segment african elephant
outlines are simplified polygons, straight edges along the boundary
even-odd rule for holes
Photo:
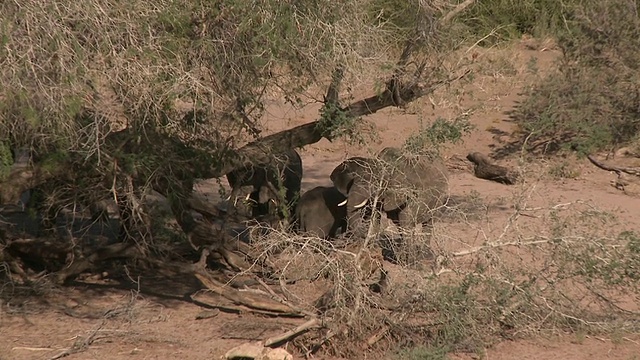
[[[335,187],[348,198],[346,203],[349,229],[359,234],[363,231],[360,227],[362,217],[361,210],[366,209],[370,210],[370,200],[377,196],[378,202],[376,209],[384,212],[400,228],[409,229],[419,224],[428,224],[432,217],[432,212],[445,201],[448,190],[448,177],[446,168],[443,161],[436,156],[424,155],[412,155],[404,154],[400,149],[388,147],[382,150],[375,159],[370,158],[356,157],[348,159],[336,167],[330,175]]]
[[[243,167],[235,170],[227,174],[227,179],[232,189],[229,199],[235,200],[243,187],[249,186],[253,187],[253,191],[248,194],[245,199],[250,201],[251,215],[256,218],[261,216],[268,215],[274,212],[271,206],[273,202],[278,207],[277,214],[280,218],[290,217],[295,207],[300,191],[303,172],[302,161],[298,153],[294,149],[290,149],[278,155],[269,163]],[[234,206],[229,207],[231,213],[235,212]]]
[[[297,229],[300,233],[312,235],[325,239],[334,238],[338,233],[338,229],[345,233],[347,225],[347,210],[345,206],[339,206],[347,199],[336,187],[330,187],[318,186],[306,192],[300,198],[296,210],[296,221]]]

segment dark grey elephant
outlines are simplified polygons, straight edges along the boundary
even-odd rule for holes
[[[283,153],[275,155],[270,163],[244,167],[235,170],[227,174],[227,179],[232,189],[229,198],[230,202],[228,211],[231,215],[237,212],[233,204],[237,205],[238,195],[248,187],[253,188],[243,199],[249,205],[252,217],[256,218],[266,215],[276,215],[280,218],[291,217],[295,208],[300,191],[303,172],[302,161],[299,155],[293,148]]]
[[[336,188],[348,198],[346,203],[349,229],[355,233],[362,234],[362,219],[368,217],[365,213],[374,210],[382,211],[400,228],[409,229],[419,224],[429,225],[435,209],[443,204],[446,199],[448,191],[448,174],[443,161],[436,156],[404,154],[399,148],[384,148],[375,159],[371,158],[354,157],[346,160],[335,168],[330,176]],[[378,198],[376,209],[372,209],[370,201],[376,197]]]
[[[347,227],[347,210],[345,206],[339,206],[348,199],[336,188],[330,187],[318,186],[306,192],[300,197],[296,210],[296,226],[299,233],[316,236],[320,238],[327,239],[334,238],[339,232],[345,232]]]

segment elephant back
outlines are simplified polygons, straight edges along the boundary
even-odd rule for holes
[[[385,148],[379,154],[380,160],[386,164],[385,169],[389,182],[388,186],[390,190],[387,198],[391,200],[389,206],[397,206],[413,199],[418,199],[419,205],[423,205],[427,211],[433,210],[444,203],[448,194],[448,173],[444,162],[440,156],[432,154],[412,154],[404,152],[397,148]]]

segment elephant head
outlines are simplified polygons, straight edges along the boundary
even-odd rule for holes
[[[341,206],[348,205],[353,208],[359,209],[365,206],[369,199],[374,195],[372,190],[371,183],[374,177],[375,170],[375,160],[361,157],[354,157],[344,161],[333,170],[330,177],[337,190],[344,195],[347,199],[339,205]]]
[[[234,170],[226,175],[229,184],[232,188],[232,196],[234,200],[240,192],[241,187],[248,186],[252,188],[251,193],[247,199],[251,198],[252,217],[256,218],[274,214],[283,219],[285,214],[291,214],[297,200],[301,186],[303,172],[302,161],[298,153],[293,149],[289,149],[280,154],[276,154],[270,162],[244,166]],[[285,209],[288,211],[280,211]]]
[[[255,205],[258,200],[252,186],[242,186],[237,188],[235,192],[232,191],[230,195],[226,197],[225,201],[227,202],[227,213],[230,214],[239,215],[242,217],[252,217],[252,209]]]
[[[365,231],[362,226],[362,219],[370,217],[373,211],[379,210],[381,202],[374,207],[370,200],[378,196],[379,201],[383,199],[384,195],[380,193],[380,188],[379,181],[383,180],[379,175],[378,167],[380,163],[375,159],[359,157],[355,157],[346,160],[335,168],[331,174],[330,177],[336,189],[346,197],[346,200],[339,204],[339,206],[346,206],[347,220],[350,231],[361,234]]]

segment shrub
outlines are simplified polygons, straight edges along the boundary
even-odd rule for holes
[[[532,135],[529,140],[557,145],[550,148],[555,150],[566,147],[585,153],[623,144],[636,138],[640,129],[640,74],[637,67],[640,62],[640,22],[635,2],[623,0],[605,2],[595,2],[573,7],[567,13],[567,31],[558,40],[563,53],[558,69],[526,92],[528,97],[514,113],[514,117],[526,133]]]

